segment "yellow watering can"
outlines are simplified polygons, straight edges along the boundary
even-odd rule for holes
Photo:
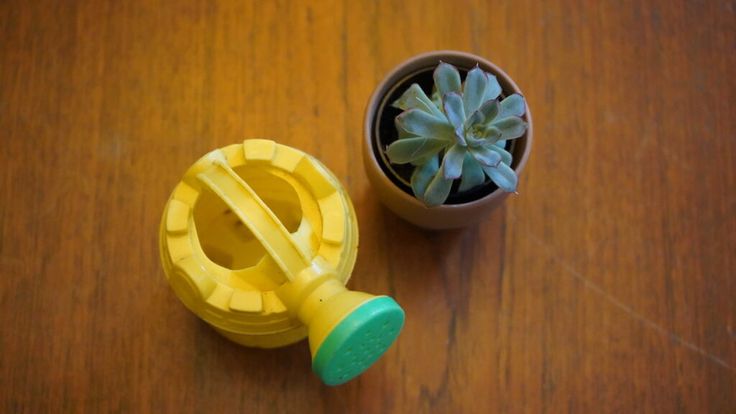
[[[160,253],[166,276],[175,293],[188,308],[228,338],[243,345],[268,348],[288,345],[308,336],[314,372],[328,385],[342,384],[360,374],[377,360],[396,339],[404,323],[404,312],[392,298],[347,290],[345,286],[354,265],[358,243],[357,219],[349,198],[336,177],[314,158],[296,149],[267,140],[246,141],[207,153],[188,170],[166,204],[160,229]]]

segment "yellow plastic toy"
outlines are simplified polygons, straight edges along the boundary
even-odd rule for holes
[[[296,149],[267,140],[248,140],[210,152],[195,163],[174,190],[165,207],[160,232],[160,253],[166,276],[175,293],[188,308],[228,338],[243,345],[268,348],[288,345],[308,336],[314,372],[328,385],[342,384],[360,374],[377,360],[394,342],[403,326],[404,312],[391,297],[350,291],[345,288],[356,258],[358,242],[357,220],[349,198],[334,175],[316,159]]]

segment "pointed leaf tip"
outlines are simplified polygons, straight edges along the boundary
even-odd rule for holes
[[[419,109],[439,117],[441,117],[442,113],[426,94],[418,84],[413,83],[399,98],[391,104],[394,107],[402,110]]]
[[[481,68],[476,63],[476,67],[469,71],[463,85],[463,97],[464,107],[466,114],[471,114],[479,108],[483,101],[487,85],[487,77]]]
[[[503,99],[500,103],[500,109],[498,117],[501,118],[512,116],[520,117],[524,115],[526,111],[526,107],[525,100],[523,96],[519,94],[513,94]]]
[[[485,72],[487,80],[487,84],[484,96],[483,101],[485,101],[498,98],[502,91],[502,89],[495,75]]]
[[[434,83],[439,92],[440,96],[442,96],[450,92],[460,92],[461,86],[460,76],[458,70],[452,65],[441,61],[434,71],[433,76]]]
[[[499,163],[496,167],[490,167],[482,166],[485,172],[498,187],[507,192],[515,192],[518,184],[518,178],[514,170],[510,167],[503,163]]]

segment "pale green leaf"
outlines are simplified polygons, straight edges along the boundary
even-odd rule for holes
[[[460,76],[458,70],[452,65],[444,62],[440,62],[433,74],[434,83],[438,90],[440,97],[450,92],[461,92],[461,85]]]
[[[498,101],[494,99],[490,100],[484,101],[481,105],[478,110],[483,116],[482,123],[486,123],[490,122],[496,118],[499,112],[499,107],[500,105]]]
[[[443,95],[443,109],[448,120],[458,133],[458,135],[462,134],[462,129],[465,117],[464,107],[462,97],[457,93],[451,92]]]
[[[418,109],[436,116],[441,117],[442,113],[439,109],[429,98],[418,84],[414,83],[405,91],[399,99],[392,103],[393,106],[402,110]]]
[[[491,126],[487,126],[482,129],[479,135],[486,142],[496,142],[502,135],[502,131],[495,127]]]
[[[386,153],[391,163],[398,164],[403,164],[415,161],[437,153],[441,149],[449,143],[447,141],[435,138],[419,137],[406,138],[395,141],[388,146]]]
[[[467,151],[466,147],[462,146],[459,144],[455,144],[445,153],[443,161],[443,167],[444,177],[447,179],[454,179],[459,178],[462,172],[462,167],[464,158]]]
[[[399,139],[409,138],[413,137],[417,137],[417,135],[412,133],[405,130],[398,121],[398,117],[397,116],[394,120],[395,127],[397,130]]]
[[[489,177],[498,187],[507,192],[515,192],[518,184],[518,178],[515,172],[507,165],[503,163],[499,163],[496,167],[482,167],[485,172]]]
[[[487,147],[492,150],[498,153],[501,157],[501,162],[505,163],[505,164],[510,166],[512,162],[512,155],[507,151],[503,148],[503,145],[498,145],[499,141],[495,144],[489,145]]]
[[[424,200],[424,195],[430,182],[437,172],[439,167],[438,157],[434,156],[429,158],[427,162],[415,168],[411,177],[411,184],[412,190],[416,198],[420,200]]]
[[[488,100],[482,103],[480,107],[466,120],[465,127],[468,128],[474,126],[486,124],[490,122],[495,119],[499,111],[499,102],[494,99],[492,100]]]
[[[498,116],[499,118],[503,118],[511,116],[515,116],[519,117],[523,116],[526,111],[526,107],[524,99],[521,95],[517,94],[512,94],[500,102],[500,110]]]
[[[405,131],[400,125],[396,124],[396,128],[398,132],[398,139],[402,139],[409,138],[417,137],[417,135],[409,132]]]
[[[501,130],[502,134],[500,139],[505,140],[518,138],[522,136],[526,131],[527,125],[521,118],[514,116],[508,116],[510,117],[501,118],[494,120],[491,125]]]
[[[446,119],[441,119],[421,110],[414,109],[403,112],[396,117],[396,125],[401,128],[410,133],[419,136],[435,138],[441,138],[454,139],[454,129]]]
[[[465,112],[467,114],[471,114],[478,109],[483,101],[487,82],[487,78],[484,71],[477,66],[468,72],[463,87],[463,100]]]
[[[460,181],[459,191],[465,191],[482,184],[485,180],[485,175],[483,170],[476,160],[468,153],[466,153],[462,167],[461,183]]]
[[[470,149],[470,152],[475,159],[483,166],[489,166],[494,167],[498,165],[502,160],[501,155],[497,152],[485,146],[481,146]]]
[[[427,187],[423,199],[425,204],[431,207],[443,204],[450,192],[453,180],[444,178],[443,168],[444,170],[444,161],[443,164],[434,176]]]
[[[419,158],[410,163],[416,167],[423,165],[430,161],[432,158],[436,158],[436,154],[432,154],[425,157]]]
[[[487,83],[484,96],[483,101],[494,100],[500,95],[502,90],[500,85],[496,77],[491,74],[486,72]]]

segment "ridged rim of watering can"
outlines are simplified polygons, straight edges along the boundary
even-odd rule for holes
[[[336,177],[316,159],[299,150],[267,140],[247,140],[240,144],[236,144],[212,151],[194,163],[174,190],[165,208],[161,224],[160,251],[168,281],[177,295],[188,308],[229,338],[245,345],[265,347],[282,346],[303,339],[307,333],[306,328],[289,313],[274,291],[278,286],[266,289],[234,283],[264,272],[281,272],[267,254],[257,265],[244,269],[233,270],[222,267],[206,256],[199,242],[193,216],[194,206],[204,189],[198,175],[218,165],[227,171],[244,166],[252,166],[276,175],[294,187],[301,203],[314,203],[317,209],[304,209],[301,226],[294,236],[317,241],[316,246],[306,253],[316,263],[335,270],[337,278],[344,284],[349,278],[357,255],[358,235],[357,220],[350,200]]]

